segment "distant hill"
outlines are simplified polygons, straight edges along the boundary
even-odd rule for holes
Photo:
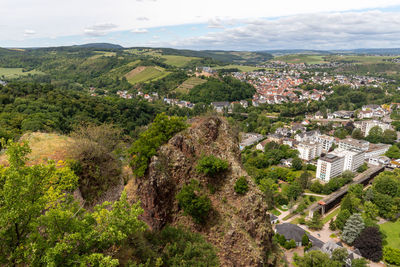
[[[310,55],[316,54],[320,54],[318,55],[325,54],[330,54],[333,52],[326,50],[316,50],[298,49],[284,49],[280,50],[270,50],[258,51],[258,53],[269,53],[275,55],[275,56],[280,55],[299,54],[306,54],[304,55],[312,54]]]
[[[87,43],[89,44],[77,45],[72,46],[75,47],[88,48],[105,49],[123,49],[124,47],[120,46],[122,45],[107,43]]]

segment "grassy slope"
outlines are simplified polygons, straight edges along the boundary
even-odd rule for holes
[[[168,75],[169,73],[164,69],[160,67],[156,67],[150,66],[152,67],[144,67],[144,69],[139,72],[138,72],[133,75],[127,75],[128,82],[132,84],[136,84],[136,83],[152,81],[160,79]]]
[[[13,78],[17,78],[23,76],[25,76],[31,74],[31,75],[38,74],[43,74],[43,72],[35,70],[29,71],[30,72],[25,72],[21,71],[24,69],[20,68],[0,68],[0,77],[4,76],[4,77],[9,79]]]
[[[183,82],[180,86],[175,89],[175,92],[186,94],[189,93],[190,90],[197,85],[205,83],[208,80],[205,80],[200,78],[194,77],[192,77]]]
[[[327,63],[324,59],[325,56],[321,55],[311,55],[295,54],[291,54],[293,55],[288,55],[276,57],[272,60],[276,60],[283,61],[289,63],[301,63],[314,64]]]
[[[164,55],[160,57],[166,59],[165,63],[176,67],[183,67],[192,60],[198,59],[200,58],[192,57],[181,56],[171,55]]]
[[[387,237],[386,241],[389,243],[386,245],[395,248],[400,249],[400,220],[395,221],[397,222],[387,222],[383,224],[380,225],[380,229],[385,233]]]
[[[42,133],[36,132],[34,133],[29,133],[25,134],[21,137],[21,141],[27,141],[32,151],[28,156],[28,164],[31,165],[44,163],[48,160],[54,160],[56,163],[60,160],[65,160],[68,154],[67,145],[73,140],[69,137],[53,133]],[[0,164],[4,164],[7,162],[6,157],[3,153],[0,157]]]

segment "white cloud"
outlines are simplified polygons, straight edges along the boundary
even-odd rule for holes
[[[141,34],[148,33],[148,30],[146,29],[140,29],[139,28],[131,30],[132,33]]]
[[[218,18],[212,18],[214,19],[210,19],[208,22],[208,28],[224,28],[224,25],[222,24],[222,20]]]
[[[103,36],[105,35],[112,30],[117,28],[118,26],[114,24],[110,23],[104,23],[102,24],[98,24],[85,28],[84,31],[85,34],[91,36]]]
[[[138,17],[137,20],[140,21],[149,21],[149,18],[147,17]]]
[[[170,45],[178,47],[201,48],[207,47],[211,49],[237,49],[241,50],[252,49],[258,50],[265,49],[297,48],[318,49],[352,48],[367,47],[400,47],[400,13],[392,13],[376,11],[362,12],[335,13],[329,14],[325,13],[290,16],[271,20],[266,19],[248,20],[243,26],[226,29],[223,32],[213,33],[198,37],[194,37],[176,41]]]
[[[36,34],[36,31],[35,30],[27,29],[25,30],[24,31],[24,36],[31,36]]]

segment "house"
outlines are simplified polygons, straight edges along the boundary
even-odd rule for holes
[[[331,257],[334,250],[338,249],[339,248],[343,248],[342,244],[340,242],[336,243],[335,243],[332,241],[328,241],[322,246],[321,251],[327,254]],[[351,266],[351,262],[353,259],[362,258],[358,250],[354,252],[348,249],[347,250],[348,254],[348,258],[345,260],[346,264],[346,266],[350,267]]]
[[[282,223],[275,226],[275,232],[281,235],[285,236],[285,237],[287,241],[294,240],[296,244],[296,246],[301,246],[302,244],[302,237],[306,234],[305,230],[298,226],[290,223]]]
[[[265,146],[268,142],[268,140],[265,140],[256,145],[256,149],[259,150],[264,151],[265,147]]]
[[[341,110],[343,111],[337,111],[333,113],[334,118],[349,119],[354,116],[354,111],[347,111]]]
[[[300,123],[294,123],[291,128],[291,133],[294,134],[295,134],[299,132],[305,132],[307,130],[305,126]]]
[[[325,118],[323,117],[323,113],[320,111],[319,111],[315,113],[314,118],[318,120]]]
[[[264,136],[260,134],[254,133],[245,133],[242,138],[242,140],[239,145],[240,146],[240,150],[243,150],[245,147],[250,146],[258,142],[264,138]]]
[[[247,108],[248,106],[248,102],[245,100],[241,100],[240,103],[243,108]]]
[[[275,134],[278,134],[286,137],[290,137],[291,135],[291,130],[287,128],[283,127],[278,128],[276,129]]]
[[[295,140],[299,142],[313,142],[318,138],[316,137],[320,136],[320,132],[317,130],[312,130],[314,131],[305,132],[296,134],[295,136]]]
[[[268,141],[271,142],[281,143],[282,141],[285,137],[279,134],[269,134],[267,137]]]
[[[288,138],[284,138],[282,141],[282,144],[287,145],[290,147],[293,147],[295,143],[295,140],[293,139]]]
[[[275,224],[278,223],[279,219],[278,217],[273,214],[269,214],[270,218],[270,222],[271,224]]]
[[[283,166],[288,167],[292,167],[292,163],[293,159],[291,158],[287,159],[282,159],[280,162]]]
[[[217,112],[221,113],[225,110],[226,110],[230,107],[230,103],[225,101],[223,102],[212,102],[211,105]]]

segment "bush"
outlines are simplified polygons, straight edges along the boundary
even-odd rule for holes
[[[308,237],[307,234],[304,234],[302,238],[302,244],[303,246],[307,246],[309,243],[310,242]]]
[[[365,162],[364,164],[360,166],[357,170],[358,173],[361,173],[367,170],[368,168],[368,166]]]
[[[288,249],[296,248],[296,243],[292,238],[291,240],[285,243],[284,248],[290,250]]]
[[[314,184],[313,182],[310,188],[311,191],[318,194],[321,193],[322,193],[322,191],[324,187],[319,181],[315,181]]]
[[[236,181],[234,188],[235,192],[239,194],[245,194],[248,190],[248,183],[245,177],[243,176]]]
[[[211,202],[209,198],[204,195],[200,195],[199,190],[199,182],[195,180],[191,180],[190,184],[183,186],[181,190],[176,197],[178,201],[180,207],[183,208],[185,215],[189,215],[193,218],[195,222],[201,224],[205,222],[205,220],[208,216],[209,212],[211,209]]]
[[[201,173],[205,175],[212,176],[212,177],[225,171],[228,170],[229,165],[227,161],[225,160],[220,159],[212,155],[208,156],[202,156],[198,161],[196,168],[197,172]]]
[[[384,247],[383,252],[383,258],[387,263],[396,265],[400,265],[400,249],[389,247]]]
[[[147,169],[150,158],[156,154],[159,147],[173,137],[173,135],[180,131],[184,130],[188,126],[185,122],[185,118],[174,116],[169,117],[163,113],[157,115],[153,122],[146,131],[140,134],[139,138],[132,144],[128,151],[132,156],[131,165],[134,174],[138,177],[140,177],[144,175]]]

